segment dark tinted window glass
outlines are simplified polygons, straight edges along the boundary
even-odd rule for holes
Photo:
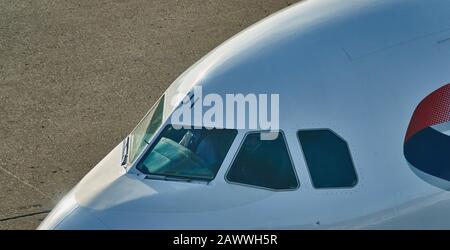
[[[231,129],[210,129],[204,128],[188,129],[182,128],[176,129],[171,124],[164,128],[164,129],[142,161],[138,164],[137,168],[144,173],[147,174],[203,180],[213,180],[237,133],[237,130]]]
[[[247,135],[239,151],[237,156],[232,165],[227,176],[229,181],[274,189],[295,189],[298,185],[297,179],[293,167],[283,136],[280,132],[278,136],[275,140],[261,140],[260,133],[253,133]]]
[[[324,129],[318,130],[309,130],[299,131],[298,135],[304,154],[314,187],[319,188],[353,187],[357,182],[357,177],[348,147],[347,143],[340,137],[330,130]]]

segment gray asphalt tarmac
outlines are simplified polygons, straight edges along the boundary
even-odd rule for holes
[[[0,0],[0,229],[34,229],[58,200],[116,145],[127,135],[171,82],[188,67],[226,39],[266,16],[293,3],[298,0],[119,0],[78,0],[46,1]]]

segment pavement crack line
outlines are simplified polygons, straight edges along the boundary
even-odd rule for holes
[[[52,197],[51,197],[42,191],[38,188],[24,180],[14,174],[6,169],[4,167],[0,166],[0,169],[23,184],[31,188],[40,194],[47,198],[51,200],[53,200]]]
[[[50,210],[46,210],[38,212],[37,212],[21,215],[9,217],[0,219],[0,222],[4,222],[5,221],[17,219],[27,217],[41,214],[45,214],[50,212]]]

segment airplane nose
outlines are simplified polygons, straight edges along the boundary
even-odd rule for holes
[[[77,207],[52,229],[59,230],[104,230],[109,228],[104,224],[96,217],[89,212],[87,208]]]
[[[77,207],[77,205],[76,200],[74,196],[73,191],[70,191],[53,209],[49,214],[39,226],[37,229],[40,230],[48,230],[55,229],[56,226],[68,215],[74,211]]]
[[[37,229],[40,230],[61,230],[88,229],[86,230],[95,229],[108,229],[102,222],[89,212],[87,208],[80,207],[76,202],[73,192],[71,191],[63,198],[45,219],[40,225]]]

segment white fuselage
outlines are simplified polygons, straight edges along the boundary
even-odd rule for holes
[[[130,164],[126,171],[121,165],[122,143],[118,146],[87,175],[54,210],[41,225],[42,229],[98,228],[173,229],[236,229],[327,228],[450,228],[450,193],[418,178],[408,165],[403,153],[404,138],[412,113],[419,102],[428,94],[450,81],[450,35],[450,2],[410,0],[398,1],[360,1],[315,0],[297,4],[266,19],[242,32],[214,50],[189,69],[172,84],[165,93],[169,96],[181,92],[187,93],[194,86],[201,85],[206,93],[216,93],[223,96],[228,93],[277,93],[280,97],[280,128],[284,134],[300,186],[297,190],[276,191],[233,184],[226,181],[225,175],[235,156],[247,130],[239,131],[214,180],[206,184],[146,179]],[[330,128],[346,140],[358,175],[358,182],[353,188],[317,189],[313,187],[297,135],[299,129]],[[174,108],[167,103],[166,119]]]

